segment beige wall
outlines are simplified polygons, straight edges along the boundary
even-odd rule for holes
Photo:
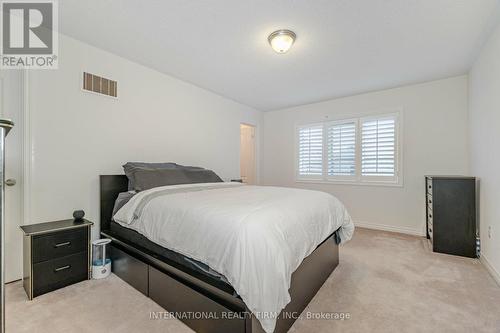
[[[31,118],[31,160],[30,213],[29,222],[39,222],[57,219],[70,218],[74,209],[85,209],[88,219],[99,222],[99,174],[122,174],[121,164],[128,161],[171,161],[184,164],[201,166],[212,169],[224,179],[240,178],[240,123],[260,125],[263,113],[187,83],[62,35],[60,39],[59,70],[31,71],[29,78],[29,102]],[[81,82],[83,70],[118,81],[118,100],[82,91]],[[98,227],[93,230],[96,237]]]
[[[481,250],[483,259],[494,273],[500,285],[500,24],[483,48],[471,70],[469,90],[470,152],[471,174],[480,178],[480,206]]]
[[[316,189],[331,193],[343,201],[357,224],[371,227],[423,235],[425,219],[424,174],[468,174],[467,85],[467,76],[461,76],[448,79],[338,99],[281,110],[264,113],[262,172],[261,181],[266,184]],[[396,187],[299,183],[295,181],[295,125],[317,121],[351,118],[376,113],[382,113],[395,109],[402,109],[403,171],[403,187]]]

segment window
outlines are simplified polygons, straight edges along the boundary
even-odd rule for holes
[[[361,169],[361,173],[363,177],[395,177],[396,168],[396,146],[395,148],[396,140],[396,121],[395,116],[384,117],[371,119],[362,119],[361,147],[362,151],[361,156],[362,160]]]
[[[400,166],[400,144],[398,139],[399,113],[376,116],[299,126],[297,131],[298,141],[298,155],[297,180],[307,180],[369,184],[390,184],[397,185],[401,183]]]
[[[356,121],[349,121],[351,122],[338,123],[334,123],[327,125],[327,143],[328,177],[345,176],[349,176],[354,177],[356,174],[356,158],[355,154],[356,136]]]
[[[299,176],[306,177],[322,176],[323,172],[323,124],[317,124],[303,127],[299,127],[298,134],[299,138],[298,143],[298,147],[299,151],[298,156],[298,172]]]

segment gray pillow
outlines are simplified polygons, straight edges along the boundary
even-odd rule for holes
[[[148,170],[135,170],[135,191],[142,191],[156,187],[163,186],[184,184],[203,183],[222,182],[222,179],[210,170],[193,170],[182,168],[178,168],[174,169]]]
[[[223,181],[216,173],[211,170],[207,170],[207,169],[200,170],[184,169],[185,174],[189,179],[191,184],[192,183],[206,183],[223,182]]]
[[[139,170],[153,170],[172,169],[183,168],[195,170],[204,170],[201,167],[185,166],[170,162],[157,163],[141,162],[128,162],[122,166],[127,177],[129,181],[128,186],[128,190],[131,191],[135,189],[135,172]]]
[[[134,192],[122,192],[121,194],[120,192],[115,202],[115,204],[113,210],[112,216],[114,216],[118,211],[121,208],[137,193]]]
[[[134,190],[138,191],[142,191],[157,187],[171,185],[185,184],[190,183],[189,179],[182,168],[177,168],[175,169],[160,169],[156,170],[148,169],[139,169],[134,172]]]

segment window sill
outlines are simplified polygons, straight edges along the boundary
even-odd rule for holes
[[[296,179],[294,183],[301,183],[320,184],[337,185],[360,186],[367,186],[390,187],[400,187],[400,188],[404,187],[403,182],[384,182],[366,181],[362,182],[358,181],[352,181],[330,180],[307,179],[306,179]]]

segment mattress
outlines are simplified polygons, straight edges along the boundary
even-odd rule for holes
[[[105,232],[115,238],[137,248],[142,251],[145,250],[161,260],[174,267],[199,279],[221,290],[230,294],[236,295],[233,287],[229,284],[224,276],[213,270],[205,264],[176,252],[163,247],[154,243],[134,230],[124,227],[114,221],[110,221],[110,229]]]

